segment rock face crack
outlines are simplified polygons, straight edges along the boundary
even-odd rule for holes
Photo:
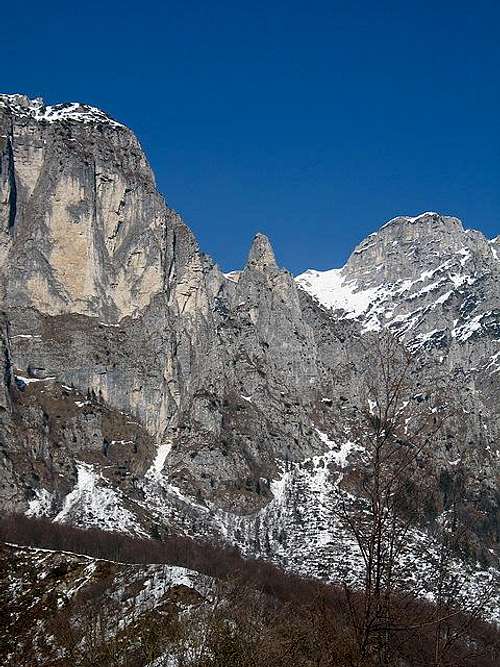
[[[8,217],[8,229],[12,230],[15,224],[17,209],[17,187],[15,173],[14,156],[11,138],[9,138],[7,143],[8,161],[8,182],[9,186]]]

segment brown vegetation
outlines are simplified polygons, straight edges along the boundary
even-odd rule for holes
[[[315,667],[377,666],[494,667],[498,657],[498,631],[476,619],[440,609],[439,649],[436,653],[436,623],[422,620],[437,618],[432,605],[417,600],[394,597],[391,607],[391,630],[382,656],[376,651],[361,651],[355,621],[366,609],[364,594],[284,573],[268,563],[243,559],[235,550],[199,543],[184,537],[172,536],[164,542],[137,539],[93,529],[83,530],[43,520],[11,516],[0,521],[0,538],[7,542],[76,552],[128,563],[165,563],[185,566],[216,578],[216,586],[211,598],[190,605],[190,614],[173,614],[163,603],[147,613],[137,605],[133,625],[120,629],[120,606],[107,593],[106,580],[81,591],[61,610],[55,604],[49,630],[64,654],[56,660],[36,663],[62,667],[92,665],[106,667],[140,667],[151,664],[160,667],[168,666],[167,656],[175,659],[178,667]],[[24,663],[21,658],[15,664],[30,665],[29,658]]]

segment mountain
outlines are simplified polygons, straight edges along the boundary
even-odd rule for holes
[[[392,378],[410,351],[417,362],[408,371],[397,419],[413,407],[395,442],[418,450],[420,473],[407,480],[410,496],[422,498],[423,511],[413,509],[402,556],[402,578],[417,579],[421,595],[433,596],[443,528],[451,515],[464,529],[448,566],[467,599],[477,599],[484,580],[494,581],[497,549],[500,335],[500,241],[463,228],[458,219],[433,213],[394,218],[360,244],[343,268],[324,272],[310,270],[295,279],[277,265],[269,239],[257,233],[244,268],[226,275],[199,248],[191,232],[158,193],[150,167],[133,132],[97,109],[77,103],[49,106],[18,94],[0,96],[2,367],[0,442],[0,502],[3,509],[71,524],[158,538],[173,533],[218,540],[238,547],[245,555],[266,558],[289,570],[330,580],[359,581],[363,558],[344,509],[363,497],[363,474],[373,463],[367,454],[375,432],[380,432],[380,392],[390,359]],[[439,431],[428,426],[446,409]],[[499,614],[493,599],[488,617]]]

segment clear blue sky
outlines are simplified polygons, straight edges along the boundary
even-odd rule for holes
[[[48,103],[79,100],[101,107],[135,130],[154,168],[160,190],[194,230],[202,246],[225,270],[242,265],[256,230],[270,235],[280,263],[296,273],[309,267],[322,269],[342,264],[355,244],[393,215],[435,210],[460,216],[467,227],[479,228],[490,237],[500,233],[500,2],[334,2],[220,1],[143,2],[22,0],[3,4],[1,15],[2,90],[44,97]]]

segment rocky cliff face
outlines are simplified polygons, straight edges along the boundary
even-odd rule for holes
[[[166,268],[171,260],[171,236],[176,224],[156,190],[153,176],[136,139],[130,131],[101,112],[84,105],[61,105],[46,108],[41,100],[29,100],[21,96],[7,96],[2,99],[0,121],[4,212],[2,249],[10,274],[3,277],[4,301],[9,305],[35,305],[39,311],[51,315],[75,313],[101,317],[108,322],[114,322],[125,316],[140,313],[164,287]]]
[[[500,433],[500,425],[497,407],[500,396],[499,367],[500,351],[500,265],[494,241],[490,241],[477,231],[465,230],[458,219],[433,213],[425,213],[416,217],[399,217],[390,221],[356,248],[344,268],[324,272],[308,271],[297,278],[297,283],[340,322],[360,327],[362,332],[390,332],[404,341],[408,347],[419,354],[422,378],[446,377],[453,397],[459,400],[470,424],[470,430],[465,439],[468,450],[479,448],[482,456],[489,451],[490,467],[495,465],[495,453]],[[456,437],[448,449],[455,459],[460,456],[465,443],[458,444]],[[334,353],[323,344],[321,353],[329,363]]]
[[[57,382],[89,394],[94,403],[133,416],[158,443],[174,444],[172,456],[173,473],[181,485],[206,496],[215,495],[225,507],[240,502],[261,503],[260,473],[272,471],[276,453],[300,458],[304,446],[297,437],[305,427],[299,409],[293,423],[283,416],[280,406],[281,391],[292,396],[291,414],[304,387],[313,386],[315,376],[313,331],[303,322],[296,287],[290,275],[278,269],[267,239],[257,236],[251,250],[248,265],[237,282],[227,280],[210,260],[200,252],[191,234],[156,191],[153,176],[135,137],[129,130],[94,108],[75,104],[44,107],[43,102],[16,95],[1,97],[4,215],[1,282],[4,308],[8,313],[12,366],[20,377],[55,378]],[[275,402],[268,415],[258,413],[258,403],[267,403],[272,392]]]
[[[157,192],[151,170],[132,132],[100,111],[81,104],[44,106],[43,101],[12,95],[0,97],[1,266],[3,382],[0,395],[0,500],[3,507],[74,523],[156,535],[174,530],[231,541],[249,554],[264,556],[299,571],[327,577],[338,576],[339,561],[355,570],[359,555],[340,524],[331,500],[343,479],[355,479],[360,448],[339,434],[365,398],[360,383],[370,365],[370,353],[379,337],[389,331],[420,356],[420,368],[414,381],[422,386],[446,380],[456,422],[435,446],[435,469],[452,477],[466,470],[469,504],[476,514],[474,548],[489,561],[496,538],[495,471],[499,432],[500,245],[477,232],[465,231],[457,219],[431,213],[394,219],[358,246],[344,268],[325,272],[309,271],[296,279],[277,266],[270,243],[262,234],[255,237],[244,269],[225,276],[199,249],[192,234]],[[418,531],[412,537],[416,552],[420,539]]]

